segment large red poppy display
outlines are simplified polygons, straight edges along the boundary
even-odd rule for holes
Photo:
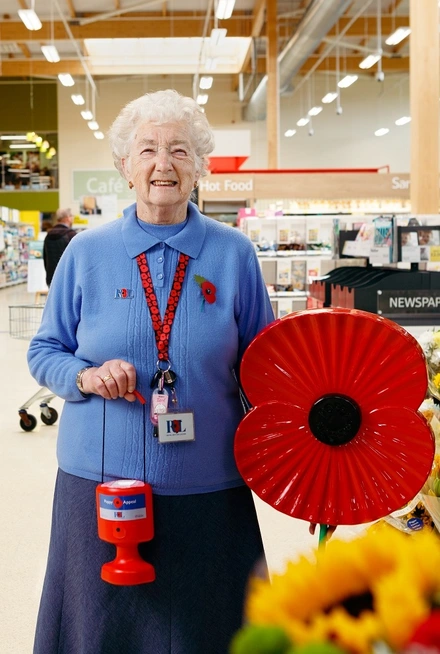
[[[344,309],[320,309],[293,313],[271,324],[254,339],[244,354],[240,374],[243,389],[253,407],[240,423],[235,440],[235,457],[241,474],[248,485],[263,501],[285,514],[324,525],[360,524],[378,519],[400,508],[419,492],[431,470],[435,445],[432,433],[425,419],[417,410],[425,397],[427,386],[426,366],[423,353],[415,338],[392,321],[364,311]]]

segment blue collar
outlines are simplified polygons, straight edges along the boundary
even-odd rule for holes
[[[188,219],[187,225],[177,234],[164,240],[167,245],[193,258],[197,258],[204,242],[206,231],[205,219],[194,203],[189,202],[187,215]],[[158,238],[148,233],[137,223],[136,207],[136,203],[126,208],[123,212],[122,225],[122,238],[128,254],[133,259],[141,253],[146,251],[162,241]]]

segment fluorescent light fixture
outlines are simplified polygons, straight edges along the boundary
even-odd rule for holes
[[[92,120],[88,122],[88,127],[92,130],[94,131],[99,129],[99,125],[96,120]]]
[[[72,93],[71,98],[75,105],[84,105],[85,103],[84,97],[80,94],[73,94]]]
[[[212,46],[216,46],[220,45],[226,36],[227,32],[227,29],[223,28],[214,28],[211,30],[210,39]]]
[[[381,59],[381,55],[377,54],[371,54],[366,57],[360,62],[359,67],[362,69],[369,69]]]
[[[352,85],[356,80],[357,82],[358,76],[356,75],[346,75],[345,77],[341,79],[338,83],[339,88],[347,88]]]
[[[200,105],[205,105],[207,102],[209,97],[208,94],[199,94],[197,97],[196,102]]]
[[[104,135],[103,132],[99,131],[94,131],[94,135],[96,139],[100,140],[104,139]]]
[[[202,76],[200,80],[199,85],[200,89],[207,90],[211,88],[213,83],[213,77],[211,76]]]
[[[27,138],[26,135],[1,135],[0,138],[0,140],[25,140],[25,142]]]
[[[377,130],[376,130],[374,134],[377,136],[381,136],[386,135],[389,131],[389,129],[387,128],[381,128]]]
[[[322,102],[326,104],[330,103],[335,100],[338,96],[338,93],[334,92],[329,92],[322,98]]]
[[[213,71],[216,69],[218,60],[216,59],[218,58],[208,57],[207,56],[205,63],[205,67],[204,65],[205,70],[209,71]]]
[[[402,116],[402,117],[396,120],[395,123],[397,126],[401,126],[406,124],[410,122],[411,121],[411,117],[409,116]]]
[[[93,113],[89,110],[83,110],[85,111],[81,111],[81,115],[85,120],[89,120],[87,121],[93,120]]]
[[[27,149],[36,149],[37,147],[35,144],[31,143],[25,143],[23,144],[12,144],[8,147],[11,149],[18,149],[22,150]]]
[[[308,111],[308,115],[311,116],[315,116],[322,112],[322,107],[320,106],[314,106]]]
[[[59,75],[58,73],[58,78],[62,85],[68,87],[73,86],[75,83],[71,75],[67,73],[67,74],[60,73]]]
[[[396,45],[399,43],[411,33],[411,29],[408,27],[399,27],[386,39],[385,43],[388,45]]]
[[[299,119],[296,124],[301,127],[307,125],[310,121],[310,119],[305,117]]]
[[[218,0],[216,11],[215,15],[217,19],[228,19],[231,17],[235,4],[235,0]]]
[[[20,18],[28,30],[32,31],[36,31],[42,28],[42,24],[36,12],[32,9],[22,9],[17,11]]]
[[[294,129],[288,129],[284,134],[285,137],[291,137],[296,134],[296,130]]]
[[[48,62],[52,63],[56,63],[60,61],[60,57],[56,47],[53,45],[43,45],[42,47],[41,45],[41,50],[44,56]]]

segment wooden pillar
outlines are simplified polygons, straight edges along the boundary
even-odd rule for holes
[[[279,169],[279,77],[277,55],[278,57],[277,30],[277,0],[269,0],[266,5],[266,22],[267,44],[267,75],[268,79],[267,84],[267,134],[268,156],[268,165],[269,169]]]
[[[439,13],[438,0],[410,0],[410,101],[411,131],[410,196],[412,213],[427,214],[437,214],[439,210],[439,27]]]

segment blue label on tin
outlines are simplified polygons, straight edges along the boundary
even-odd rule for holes
[[[123,496],[106,495],[99,493],[99,499],[100,517],[109,520],[132,520],[141,519],[146,517],[146,503],[144,494]]]

